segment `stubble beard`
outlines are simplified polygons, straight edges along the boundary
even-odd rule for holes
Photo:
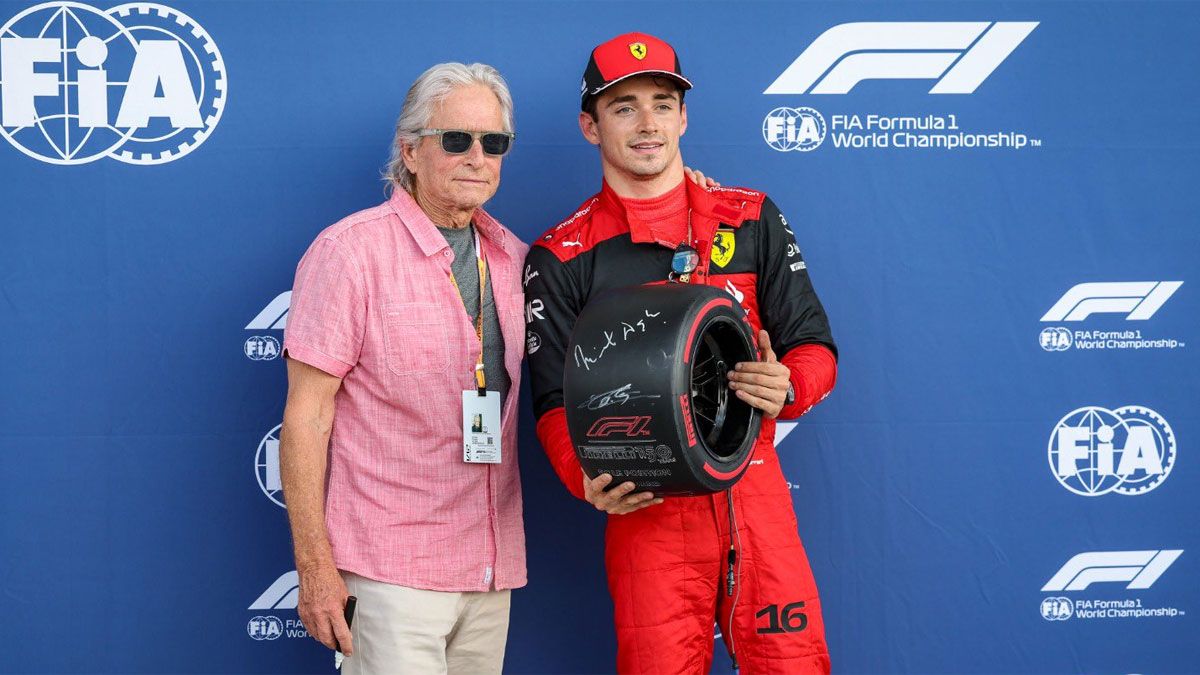
[[[671,164],[672,156],[665,152],[659,156],[652,158],[640,158],[635,155],[629,158],[624,167],[630,174],[644,178],[651,178],[662,174]]]

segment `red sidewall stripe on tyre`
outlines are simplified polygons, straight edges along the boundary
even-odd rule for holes
[[[719,480],[724,480],[729,479],[739,474],[746,466],[751,459],[754,453],[752,451],[747,454],[742,463],[735,468],[727,472],[718,472],[706,461],[704,465],[704,470],[711,476]]]
[[[688,339],[686,343],[683,361],[685,364],[690,362],[691,349],[697,330],[710,310],[715,306],[723,306],[732,307],[732,299],[724,298],[716,298],[704,305],[696,317],[689,331]]]

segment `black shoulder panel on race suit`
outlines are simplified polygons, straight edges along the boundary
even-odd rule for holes
[[[763,327],[771,338],[773,349],[780,358],[791,349],[804,344],[820,344],[826,347],[837,357],[837,347],[833,341],[827,316],[811,282],[804,259],[791,226],[769,196],[764,201],[759,219],[754,225],[760,231],[758,259],[757,294]]]
[[[527,255],[524,274],[526,305],[527,352],[535,417],[539,417],[546,411],[563,405],[562,392],[563,370],[567,346],[576,318],[581,310],[583,294],[567,263],[562,262],[546,247],[534,245]]]

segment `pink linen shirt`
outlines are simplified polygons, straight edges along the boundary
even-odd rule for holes
[[[337,394],[329,448],[325,517],[336,567],[368,578],[414,588],[453,592],[516,588],[526,584],[525,547],[517,457],[517,405],[524,345],[523,295],[520,271],[528,247],[481,208],[474,213],[506,349],[505,365],[512,384],[502,408],[502,464],[470,464],[463,462],[462,391],[474,389],[474,367],[481,344],[450,277],[453,254],[444,237],[406,191],[397,188],[387,203],[353,214],[321,232],[298,265],[284,341],[285,355],[344,379]]]

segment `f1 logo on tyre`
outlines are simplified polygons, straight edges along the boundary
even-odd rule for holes
[[[647,428],[652,418],[648,416],[612,416],[599,418],[590,428],[587,433],[587,437],[602,438],[618,434],[626,437],[649,436],[650,432]]]

